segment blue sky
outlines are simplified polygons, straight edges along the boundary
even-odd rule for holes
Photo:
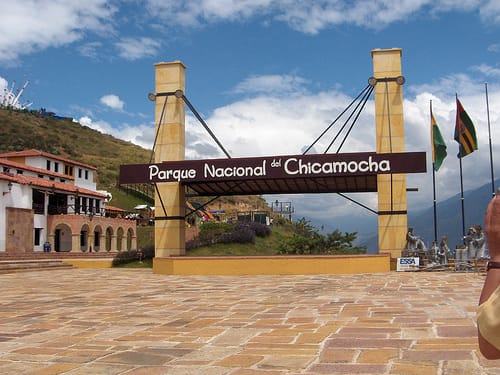
[[[217,0],[76,1],[26,0],[21,2],[5,1],[0,2],[0,96],[4,89],[18,89],[29,79],[29,84],[21,98],[21,104],[32,102],[31,109],[45,108],[96,129],[147,147],[152,145],[154,124],[153,104],[146,97],[154,88],[154,63],[179,60],[186,65],[186,95],[233,157],[291,154],[301,153],[366,85],[372,73],[371,49],[402,47],[403,57],[405,126],[408,151],[430,151],[429,100],[433,101],[434,113],[448,147],[448,156],[438,173],[438,199],[445,199],[459,192],[457,146],[453,139],[456,93],[475,124],[480,149],[462,160],[465,172],[464,189],[473,189],[490,181],[487,116],[484,91],[488,82],[493,149],[497,155],[500,138],[500,2],[493,0],[407,0],[396,2],[383,1]],[[298,218],[304,216],[319,224],[336,218],[372,215],[335,195],[305,196],[267,197],[293,201]],[[186,158],[213,158],[223,156],[201,126],[188,114]],[[349,152],[374,150],[374,108],[371,100],[343,150]],[[407,184],[420,190],[408,196],[409,208],[432,205],[431,173],[409,176]],[[376,209],[376,195],[368,194],[353,197]]]

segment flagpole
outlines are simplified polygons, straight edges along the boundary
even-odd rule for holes
[[[461,194],[461,205],[462,225],[462,236],[464,244],[465,244],[465,233],[466,235],[465,226],[465,216],[464,199],[463,182],[462,161],[462,157],[460,151],[461,145],[459,141],[459,152],[458,156],[459,160],[460,180]],[[458,96],[456,93],[456,99],[458,105]],[[457,116],[458,114],[458,107],[457,109]]]
[[[454,138],[459,144],[459,149],[458,156],[460,163],[461,198],[462,210],[462,226],[464,242],[465,245],[465,225],[463,179],[462,162],[462,158],[477,150],[477,140],[475,130],[472,121],[466,112],[458,99],[458,95],[456,94],[457,113]]]
[[[491,184],[492,192],[492,196],[495,196],[495,190],[494,173],[493,162],[492,141],[491,137],[490,116],[489,109],[488,90],[487,83],[485,83],[486,104],[487,110],[488,131],[489,133],[489,142],[490,162]]]
[[[466,235],[465,226],[465,218],[464,199],[463,183],[462,164],[462,157],[459,157],[460,171],[461,192],[461,206],[462,220],[462,224],[463,236],[465,242],[465,233]]]
[[[434,218],[434,240],[436,244],[437,242],[437,207],[436,196],[435,177],[435,173],[434,164],[436,163],[432,163],[432,168],[433,188],[433,198]]]
[[[434,146],[432,146],[433,155],[432,156],[432,175],[433,197],[433,205],[434,235],[434,241],[437,245],[437,209],[436,194],[435,173],[435,163]],[[431,145],[433,145],[433,131],[432,127],[433,125],[431,120]],[[430,100],[430,107],[431,119],[432,119],[432,100]]]

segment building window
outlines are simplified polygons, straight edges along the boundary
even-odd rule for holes
[[[80,167],[78,170],[78,178],[82,178],[82,170]]]
[[[75,213],[80,214],[81,210],[80,205],[80,197],[76,196],[75,199]]]
[[[85,180],[88,180],[89,176],[88,175],[88,170],[85,170]]]
[[[41,233],[43,228],[34,228],[34,245],[36,246],[40,246],[41,242]]]
[[[82,197],[82,205],[83,213],[85,213],[86,215],[87,211],[87,199],[86,197]]]
[[[59,164],[58,162],[54,162],[54,170],[55,172],[59,172]]]
[[[51,169],[51,162],[52,161],[48,160],[46,162],[46,169],[50,171]]]
[[[22,175],[23,173],[23,171],[18,169],[16,172],[18,172],[16,173]]]
[[[73,166],[69,165],[65,165],[65,167],[64,174],[69,176],[73,176]]]
[[[37,190],[32,190],[32,210],[33,208],[35,214],[44,215],[45,213],[45,195],[44,193]]]

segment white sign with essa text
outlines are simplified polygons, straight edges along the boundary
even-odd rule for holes
[[[397,271],[414,271],[419,269],[419,265],[420,259],[419,257],[405,257],[401,258],[397,258]]]

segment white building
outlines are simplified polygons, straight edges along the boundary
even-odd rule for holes
[[[108,195],[96,190],[97,171],[95,167],[37,150],[28,150],[0,154],[0,252],[18,253],[43,252],[50,245],[50,249],[57,252],[68,251],[74,252],[91,251],[116,251],[136,249],[136,221],[112,216],[106,208]]]

